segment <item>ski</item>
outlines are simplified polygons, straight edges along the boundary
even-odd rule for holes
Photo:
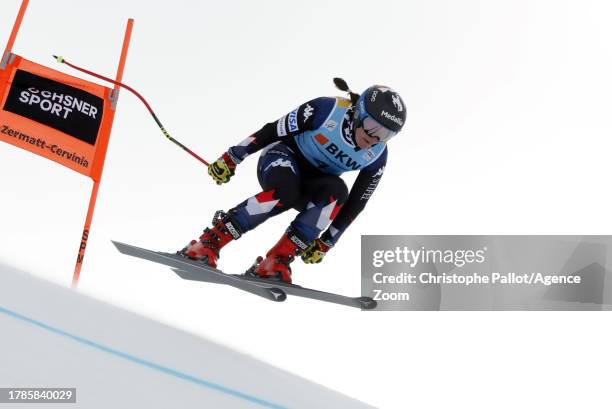
[[[353,297],[316,290],[301,286],[280,281],[271,281],[267,279],[259,278],[246,275],[231,275],[234,277],[263,286],[275,287],[283,290],[288,295],[292,295],[342,305],[367,310],[376,308],[377,302],[370,297]],[[185,272],[175,268],[171,268],[175,273],[179,275],[185,274]],[[200,281],[206,281],[206,277],[194,278]]]
[[[283,290],[286,294],[337,304],[367,310],[376,308],[377,302],[373,299],[369,297],[353,297],[311,289],[294,284],[286,283],[286,282],[260,278],[252,273],[261,260],[259,257],[254,264],[249,268],[245,274],[232,276],[252,283],[258,285],[269,287],[275,287]],[[174,272],[179,275],[186,274],[179,269],[172,268]],[[195,278],[203,281],[207,278]]]
[[[185,258],[175,254],[150,250],[119,242],[112,241],[115,246],[121,253],[162,264],[170,267],[172,271],[184,279],[188,280],[228,285],[273,301],[285,301],[287,294],[366,310],[377,308],[377,302],[369,297],[353,297],[321,291],[279,281],[273,281],[249,275],[228,274],[199,262]]]
[[[270,286],[274,285],[282,289],[286,294],[328,302],[367,310],[376,308],[377,302],[370,297],[352,297],[303,287],[299,285],[286,283],[281,281],[275,281],[271,282],[267,279],[255,277],[250,275],[240,275],[239,277],[251,282]]]
[[[228,285],[272,301],[280,302],[286,300],[286,292],[275,285],[268,283],[264,285],[248,280],[243,279],[238,276],[224,273],[221,271],[194,260],[191,260],[176,254],[163,252],[154,251],[119,242],[112,241],[116,248],[123,254],[155,262],[172,268],[174,272],[184,279],[189,280],[207,282]]]

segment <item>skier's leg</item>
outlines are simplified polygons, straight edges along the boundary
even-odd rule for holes
[[[348,198],[349,193],[346,185],[340,176],[333,175],[323,175],[323,176],[305,179],[303,183],[303,197],[308,198],[305,204],[301,203],[301,208],[297,208],[300,212],[296,217],[291,224],[291,228],[300,234],[305,240],[309,244],[321,234],[332,222]]]
[[[293,207],[300,198],[301,190],[301,180],[300,169],[291,149],[283,144],[278,144],[273,146],[261,155],[258,164],[258,179],[263,191],[249,198],[228,211],[239,223],[243,232],[250,231],[271,217],[275,216]]]
[[[218,211],[213,218],[212,227],[206,228],[198,240],[193,240],[184,248],[179,253],[189,258],[202,261],[212,267],[217,267],[217,261],[219,257],[219,250],[231,241],[241,237],[242,233],[240,226],[232,216],[222,211]]]
[[[291,271],[290,264],[296,256],[306,249],[311,242],[329,225],[348,198],[348,190],[345,183],[339,176],[329,175],[321,175],[304,179],[302,185],[303,195],[300,201],[296,203],[300,212],[285,233],[272,249],[266,254],[266,258],[257,265],[253,272],[260,277],[278,279],[287,282],[291,282]]]
[[[277,144],[261,155],[258,165],[258,178],[263,191],[249,198],[227,212],[217,212],[221,217],[215,217],[212,228],[207,228],[197,241],[193,240],[180,253],[192,259],[201,260],[211,266],[216,267],[219,256],[219,250],[231,241],[237,239],[243,234],[253,229],[270,217],[277,215],[294,206],[300,195],[300,182],[299,169],[290,149],[283,145]]]

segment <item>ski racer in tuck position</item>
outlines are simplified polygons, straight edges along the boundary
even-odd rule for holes
[[[193,240],[178,253],[216,268],[220,249],[270,218],[292,208],[299,212],[278,242],[249,270],[249,274],[291,283],[291,262],[299,255],[307,263],[318,263],[337,242],[348,226],[364,208],[383,175],[388,155],[387,142],[401,130],[406,119],[406,107],[398,93],[387,87],[376,85],[369,87],[361,95],[351,92],[344,81],[340,80],[344,85],[338,87],[350,93],[350,99],[322,97],[306,102],[276,121],[267,124],[237,145],[231,147],[208,168],[208,173],[217,184],[227,183],[235,173],[236,168],[246,157],[263,149],[257,165],[258,180],[263,190],[227,211],[218,211],[213,218],[212,227],[206,228],[198,240]],[[350,191],[339,175],[349,171],[360,171]]]

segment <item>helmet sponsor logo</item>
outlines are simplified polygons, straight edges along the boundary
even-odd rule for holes
[[[298,109],[294,109],[288,116],[288,126],[289,132],[293,132],[298,131],[299,127],[298,126],[297,115],[298,117]]]
[[[401,126],[403,126],[404,123],[402,119],[397,117],[396,116],[391,114],[384,110],[381,111],[381,116],[383,116],[391,121],[396,123]]]
[[[402,112],[403,110],[403,105],[401,102],[401,100],[398,94],[393,94],[392,97],[392,101],[398,112]]]
[[[307,104],[305,108],[303,113],[304,119],[304,123],[306,123],[306,122],[310,116],[312,116],[314,110],[315,109],[308,104]]]
[[[377,94],[378,94],[378,90],[374,90],[371,95],[370,100],[371,102],[375,102]]]

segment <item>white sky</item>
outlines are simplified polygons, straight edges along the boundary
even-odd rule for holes
[[[608,185],[612,98],[611,8],[610,2],[525,0],[273,2],[120,1],[32,0],[13,51],[29,59],[80,76],[67,67],[57,66],[50,55],[59,54],[76,64],[114,77],[127,17],[136,20],[123,80],[147,97],[171,135],[211,162],[231,145],[305,101],[321,95],[340,95],[330,79],[342,75],[356,91],[378,82],[400,91],[408,106],[408,120],[403,134],[391,142],[387,171],[367,208],[321,265],[294,264],[294,279],[303,285],[350,294],[359,293],[360,234],[610,234],[609,204],[612,194]],[[160,250],[176,250],[201,233],[216,209],[227,209],[258,190],[254,156],[241,165],[230,184],[218,188],[207,177],[203,166],[165,139],[141,103],[122,90],[79,289],[101,299],[217,341],[381,408],[488,407],[513,408],[528,401],[532,407],[587,407],[603,401],[604,371],[612,361],[601,355],[611,334],[602,314],[574,313],[369,313],[293,298],[279,306],[229,288],[181,281],[163,267],[122,256],[112,246],[111,239]],[[58,165],[6,144],[0,144],[0,260],[67,286],[70,282],[92,182]],[[274,243],[294,215],[285,213],[223,250],[220,267],[229,272],[241,272]],[[0,26],[0,39],[7,39],[21,1],[4,1]],[[558,384],[567,382],[572,386],[559,391]],[[589,349],[577,348],[588,339]]]

